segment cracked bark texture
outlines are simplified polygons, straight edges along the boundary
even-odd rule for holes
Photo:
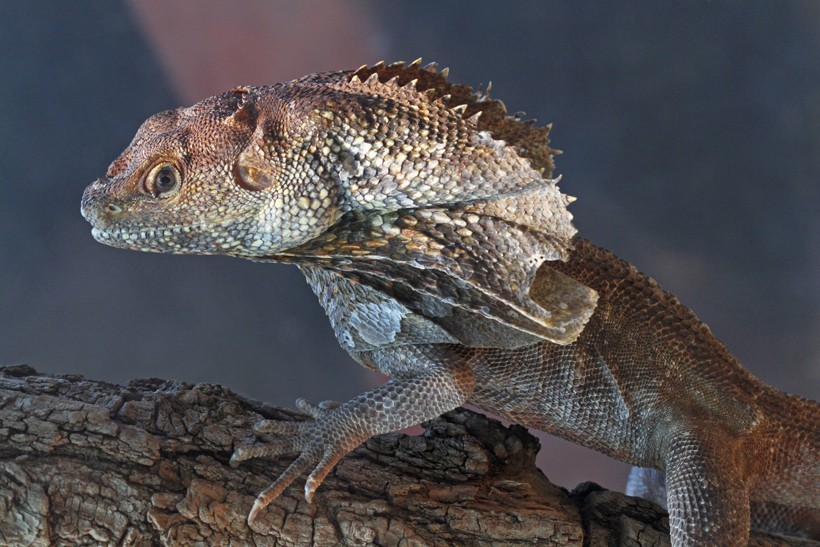
[[[0,545],[512,545],[669,546],[666,512],[649,502],[585,483],[570,493],[550,483],[533,463],[540,444],[521,427],[506,426],[462,408],[426,424],[424,436],[393,434],[376,437],[343,459],[317,492],[312,505],[304,501],[301,481],[286,491],[249,528],[245,519],[255,497],[290,461],[249,461],[234,469],[227,464],[235,446],[253,441],[252,424],[260,418],[304,418],[297,413],[243,398],[218,385],[144,379],[120,386],[70,375],[45,376],[24,364],[0,368]],[[751,545],[818,545],[814,542],[754,534]]]

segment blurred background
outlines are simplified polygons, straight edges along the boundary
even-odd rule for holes
[[[268,84],[319,71],[355,68],[364,63],[423,58],[451,68],[451,80],[472,85],[493,81],[493,94],[510,108],[554,125],[552,145],[566,152],[556,160],[563,190],[579,198],[572,208],[581,234],[638,265],[695,310],[753,373],[784,391],[820,399],[820,5],[817,1],[569,2],[251,0],[216,2],[146,0],[65,2],[0,2],[0,364],[27,363],[46,373],[75,373],[113,382],[151,376],[220,383],[253,398],[290,406],[295,398],[347,400],[382,379],[357,366],[339,347],[316,299],[296,268],[224,258],[151,255],[113,249],[96,243],[79,212],[81,192],[123,150],[144,118],[158,111],[189,104],[239,84]],[[628,466],[562,441],[544,438],[541,466],[552,480],[569,488],[587,479],[622,490]]]

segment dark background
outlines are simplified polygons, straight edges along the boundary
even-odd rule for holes
[[[0,364],[25,362],[46,373],[77,373],[118,383],[146,376],[221,383],[250,396],[289,406],[295,398],[347,400],[380,379],[358,367],[339,349],[317,301],[295,268],[217,257],[189,257],[141,254],[108,248],[94,242],[78,210],[82,191],[127,145],[140,122],[152,113],[195,101],[238,84],[267,84],[313,72],[423,56],[451,68],[451,80],[475,85],[492,80],[494,92],[511,109],[554,124],[553,144],[566,152],[557,159],[564,192],[580,197],[573,207],[580,233],[635,263],[690,305],[753,373],[781,389],[817,399],[820,395],[820,40],[820,4],[812,0],[773,2],[432,2],[305,1],[178,2],[90,2],[1,2],[0,12]],[[588,478],[620,490],[627,467],[564,442],[549,440],[543,452],[543,467],[550,478],[569,487]]]

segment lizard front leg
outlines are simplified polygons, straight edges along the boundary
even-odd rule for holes
[[[275,482],[258,496],[248,517],[249,524],[253,522],[259,512],[274,500],[297,478],[309,469],[313,468],[305,484],[305,499],[310,502],[314,493],[325,477],[342,457],[373,436],[399,430],[436,417],[463,404],[472,393],[476,381],[468,364],[455,361],[438,363],[408,363],[408,357],[417,357],[409,353],[393,351],[405,357],[403,365],[396,362],[394,373],[397,377],[382,385],[368,391],[341,405],[324,405],[314,406],[300,401],[299,406],[313,416],[312,420],[301,422],[283,422],[263,421],[256,429],[287,435],[272,443],[237,448],[231,459],[233,466],[244,460],[259,457],[272,457],[296,453],[300,454]]]

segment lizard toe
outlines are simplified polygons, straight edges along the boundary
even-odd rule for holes
[[[322,458],[308,477],[305,486],[305,498],[308,502],[312,502],[313,495],[325,478],[347,452],[339,450],[335,450],[331,452],[326,452]]]
[[[317,404],[312,403],[303,398],[299,398],[295,402],[296,407],[303,412],[315,418],[319,418],[326,414],[330,410],[340,407],[342,404],[334,401],[323,401]]]
[[[248,516],[248,524],[251,525],[257,517],[260,511],[264,509],[301,475],[314,464],[318,457],[318,451],[314,450],[304,451],[296,460],[294,460],[286,469],[274,482],[258,495]]]
[[[267,420],[260,420],[253,425],[253,433],[259,435],[269,434],[282,435],[298,435],[304,433],[311,425],[313,421]]]
[[[235,450],[230,460],[231,467],[236,467],[240,462],[251,459],[262,457],[272,458],[280,455],[297,453],[301,451],[305,443],[302,437],[298,436],[296,437],[281,439],[270,443],[247,446],[241,446]]]

